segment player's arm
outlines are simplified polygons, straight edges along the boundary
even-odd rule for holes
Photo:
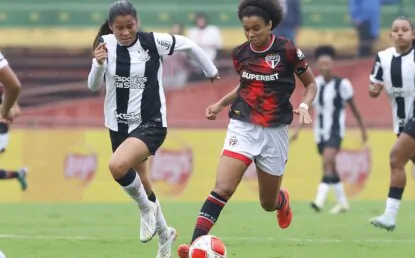
[[[348,104],[350,108],[353,115],[358,123],[360,129],[362,134],[362,139],[365,143],[367,139],[367,135],[365,125],[364,125],[362,117],[358,108],[354,100],[354,92],[353,87],[351,83],[348,79],[343,79],[341,83],[340,93],[343,100],[345,100]]]
[[[238,83],[238,86],[219,100],[218,103],[220,106],[225,107],[233,103],[237,98],[237,93],[239,89],[240,85]]]
[[[11,110],[13,117],[16,117],[20,115],[21,114],[21,110],[19,105],[17,101],[16,101],[14,105]]]
[[[0,114],[3,118],[7,118],[11,109],[16,102],[18,98],[21,88],[21,84],[15,73],[14,73],[4,56],[0,52],[0,82],[4,87],[4,97],[2,105],[1,104]]]
[[[380,58],[378,53],[376,56],[375,60],[371,73],[369,77],[370,81],[369,90],[369,95],[374,98],[378,97],[380,94],[383,88],[383,84],[384,80],[383,75],[383,70]]]
[[[208,78],[213,78],[218,76],[218,70],[216,67],[204,51],[193,41],[186,37],[178,35],[172,35],[164,33],[153,33],[156,46],[159,54],[162,55],[171,55],[175,52],[185,52],[189,54],[201,67]]]
[[[95,48],[94,53],[94,57],[92,61],[92,66],[90,72],[88,76],[88,88],[92,91],[98,91],[100,88],[103,82],[106,69],[107,63],[105,60],[107,55],[106,53],[106,49],[104,41],[101,36],[98,42],[99,42],[99,45]]]

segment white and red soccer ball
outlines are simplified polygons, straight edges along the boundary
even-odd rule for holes
[[[222,240],[217,237],[209,235],[205,235],[198,238],[194,241],[190,247],[189,254],[189,258],[226,258],[227,254],[226,247]]]

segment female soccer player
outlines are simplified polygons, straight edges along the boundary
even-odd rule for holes
[[[0,51],[0,84],[2,84],[4,88],[4,96],[1,96],[0,101],[0,153],[4,152],[8,142],[8,132],[10,124],[16,116],[20,113],[20,109],[17,104],[17,100],[21,89],[21,84],[18,78],[9,65],[7,60]],[[0,180],[15,179],[19,181],[22,190],[26,190],[28,185],[26,179],[27,169],[22,168],[16,171],[11,171],[0,169]]]
[[[207,77],[213,81],[219,78],[217,69],[204,52],[192,41],[182,36],[157,33],[136,32],[139,25],[135,7],[128,1],[117,1],[110,6],[108,19],[101,28],[96,40],[99,44],[95,49],[92,67],[88,79],[88,88],[93,91],[98,90],[104,79],[106,83],[106,95],[104,104],[105,124],[109,131],[113,152],[114,152],[109,162],[109,168],[113,177],[133,200],[137,203],[141,211],[141,223],[140,238],[142,242],[149,242],[157,232],[160,239],[157,257],[171,257],[171,245],[177,234],[174,229],[168,228],[159,208],[155,201],[155,195],[148,196],[136,171],[140,172],[140,164],[151,155],[154,155],[165,139],[167,133],[166,110],[165,98],[161,80],[162,71],[161,64],[161,55],[171,55],[177,51],[183,51],[193,56],[201,65]]]
[[[248,166],[254,161],[256,165],[259,188],[259,195],[262,208],[269,212],[277,211],[278,223],[281,228],[286,228],[291,224],[292,212],[290,208],[288,191],[280,189],[281,184],[288,156],[288,126],[293,120],[293,109],[289,99],[295,87],[295,73],[306,87],[306,94],[297,112],[301,123],[310,124],[311,118],[308,109],[316,95],[317,89],[313,73],[308,67],[303,53],[289,40],[271,35],[271,30],[277,26],[282,19],[282,11],[278,1],[270,0],[244,0],[238,6],[238,16],[242,23],[247,41],[233,50],[232,55],[235,68],[240,77],[240,85],[206,110],[206,118],[213,120],[227,106],[232,104],[229,112],[230,120],[222,154],[217,173],[216,184],[202,207],[198,217],[191,242],[203,235],[207,235],[219,217],[222,210],[237,188]],[[178,253],[181,258],[188,257],[189,245],[183,245],[178,248]]]
[[[412,22],[408,19],[404,17],[398,17],[392,24],[390,36],[395,45],[377,53],[376,59],[370,77],[371,84],[369,90],[370,96],[375,98],[379,96],[382,90],[385,89],[391,102],[394,128],[394,132],[399,136],[389,155],[389,163],[391,171],[390,184],[388,196],[386,203],[386,209],[382,215],[371,219],[370,222],[375,226],[392,232],[395,228],[397,215],[406,183],[405,165],[410,159],[415,163],[415,74],[414,70],[415,64],[414,35],[414,28]]]
[[[322,181],[319,185],[315,201],[311,205],[314,210],[319,211],[323,208],[330,186],[333,186],[337,199],[338,204],[331,210],[332,215],[349,210],[349,206],[343,185],[336,170],[336,156],[340,149],[342,140],[345,133],[345,107],[348,103],[358,123],[362,134],[362,141],[366,143],[367,137],[365,128],[358,109],[353,98],[353,87],[351,83],[348,79],[335,76],[332,72],[335,55],[335,49],[330,46],[320,46],[315,51],[315,56],[317,60],[317,65],[320,75],[316,77],[316,82],[319,90],[313,105],[315,109],[314,129],[315,139],[319,153],[323,157],[323,176]],[[301,124],[292,135],[291,140],[297,139]]]

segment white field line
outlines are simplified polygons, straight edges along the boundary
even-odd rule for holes
[[[313,244],[336,243],[355,243],[378,244],[388,244],[392,243],[399,244],[415,244],[415,239],[358,239],[350,240],[327,238],[285,238],[263,237],[220,237],[225,241],[235,240],[240,241],[260,242],[293,243],[308,243]],[[69,241],[74,240],[87,240],[91,241],[110,240],[138,240],[138,235],[137,238],[131,237],[121,237],[107,238],[103,237],[83,236],[57,236],[35,235],[27,235],[5,234],[0,234],[0,239],[32,240],[65,240]]]

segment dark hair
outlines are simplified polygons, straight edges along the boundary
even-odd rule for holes
[[[267,25],[271,20],[272,24],[271,30],[272,29],[279,25],[283,18],[283,11],[281,6],[277,0],[260,0],[262,1],[254,0],[243,0],[238,7],[238,17],[242,22],[243,17],[247,17],[256,16],[260,17],[264,20]]]
[[[331,57],[331,58],[335,58],[336,54],[335,48],[333,46],[329,45],[322,45],[317,47],[314,52],[314,56],[317,60],[320,57],[325,55]]]
[[[413,23],[408,17],[404,16],[400,16],[396,18],[395,18],[393,22],[400,20],[403,20],[408,22],[413,32],[414,30],[414,25]],[[415,39],[413,39],[412,44],[414,47],[415,45]]]
[[[112,24],[116,18],[116,17],[121,15],[123,16],[130,15],[137,19],[137,13],[135,8],[131,2],[130,1],[122,0],[123,1],[119,1],[112,3],[109,9],[108,16],[108,17],[105,22],[101,26],[95,39],[93,43],[93,49],[95,49],[97,45],[98,45],[100,41],[100,37],[104,35],[111,34],[112,32],[110,28],[110,24]]]

